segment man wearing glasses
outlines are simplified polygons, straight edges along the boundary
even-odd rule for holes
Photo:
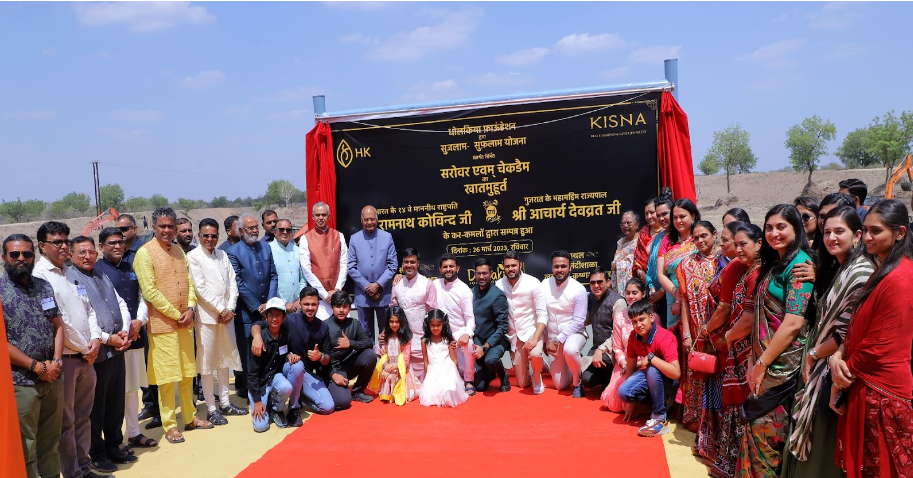
[[[149,387],[147,379],[145,351],[148,341],[145,324],[148,319],[148,309],[140,294],[139,283],[133,270],[132,265],[123,260],[125,248],[124,234],[116,227],[106,227],[99,234],[99,245],[103,255],[95,264],[95,270],[105,275],[111,282],[115,290],[127,305],[130,325],[128,335],[131,344],[124,354],[125,368],[125,416],[128,445],[136,447],[153,447],[158,445],[157,441],[141,434],[138,423],[138,391],[143,387]],[[161,420],[158,409],[157,387],[152,386],[150,391],[153,395],[145,410],[148,415],[142,419],[153,417],[151,428],[161,427]]]
[[[59,476],[61,471],[61,458],[58,452],[62,426],[63,381],[60,377],[62,356],[64,347],[64,327],[51,284],[32,275],[34,263],[34,245],[30,237],[20,234],[12,234],[3,241],[3,262],[5,274],[0,274],[0,299],[3,303],[6,337],[9,351],[26,471],[29,478],[44,476]]]
[[[623,297],[627,282],[633,277],[632,272],[635,252],[638,240],[639,222],[639,215],[633,211],[627,211],[622,214],[620,225],[623,236],[619,238],[616,244],[616,250],[611,267],[611,277],[612,287]]]
[[[123,352],[131,345],[129,334],[131,317],[126,303],[117,293],[111,281],[102,273],[94,270],[98,255],[94,239],[83,236],[72,239],[71,254],[73,267],[68,267],[65,272],[67,279],[75,284],[79,293],[87,296],[94,311],[98,325],[101,330],[101,346],[97,357],[93,364],[96,376],[94,402],[90,416],[91,428],[91,439],[90,456],[92,460],[92,467],[98,471],[109,473],[117,470],[116,464],[137,462],[137,456],[125,454],[120,448],[124,438],[121,429],[124,420],[125,380],[125,364]]]
[[[70,256],[68,237],[70,230],[66,224],[50,220],[39,227],[37,234],[38,243],[42,256],[34,267],[34,275],[49,282],[53,286],[56,303],[60,310],[65,332],[65,346],[62,357],[64,388],[62,432],[59,446],[62,474],[65,478],[82,477],[91,472],[89,450],[91,442],[91,426],[90,417],[94,401],[96,376],[93,364],[100,350],[102,335],[85,289],[67,280],[65,273],[66,267],[65,262]]]
[[[300,265],[308,284],[317,289],[320,299],[317,317],[322,320],[326,320],[334,314],[328,301],[333,293],[342,289],[346,281],[347,275],[348,249],[343,235],[335,229],[329,227],[328,223],[331,212],[328,205],[324,202],[318,202],[312,208],[313,227],[299,241]]]
[[[613,369],[612,336],[615,315],[625,312],[627,304],[623,297],[612,288],[605,271],[602,267],[598,266],[591,271],[589,280],[590,290],[587,298],[588,302],[587,317],[585,325],[592,325],[594,337],[594,348],[589,354],[592,358],[582,375],[582,383],[584,387],[590,389],[597,388],[601,392],[609,383]]]
[[[300,311],[300,306],[298,298],[301,290],[308,284],[300,265],[299,248],[292,239],[292,225],[290,219],[281,219],[276,223],[275,232],[275,239],[269,243],[277,274],[278,286],[278,296],[286,302],[286,313],[294,313]]]
[[[239,295],[237,311],[241,320],[234,319],[237,344],[243,371],[235,373],[235,388],[239,397],[248,400],[247,374],[251,339],[251,325],[263,319],[267,299],[277,296],[278,282],[277,274],[270,247],[266,242],[258,241],[259,229],[256,218],[247,212],[239,217],[242,240],[230,248],[227,252],[236,277]]]
[[[122,233],[125,244],[125,248],[122,261],[123,260],[132,265],[135,255],[139,248],[151,239],[151,236],[145,235],[137,235],[137,228],[135,218],[129,214],[121,214],[115,222],[116,226]]]

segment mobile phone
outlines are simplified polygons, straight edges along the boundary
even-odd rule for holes
[[[843,390],[839,390],[835,396],[834,405],[835,408],[842,408],[845,403],[847,399],[847,393]]]

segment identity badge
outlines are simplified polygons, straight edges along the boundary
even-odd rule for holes
[[[284,346],[280,346],[279,350],[279,354],[282,355],[284,355],[288,353],[288,346],[286,345],[282,345]]]
[[[48,297],[41,300],[41,305],[43,310],[46,311],[56,307],[55,299],[52,297]]]
[[[77,285],[76,287],[78,295],[81,296],[85,296],[87,295],[86,286],[84,285]]]
[[[131,281],[133,281],[137,280],[137,277],[135,273],[134,272],[130,272],[129,277]]]

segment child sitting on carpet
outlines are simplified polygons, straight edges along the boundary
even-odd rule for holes
[[[422,340],[422,349],[426,373],[419,396],[420,402],[423,406],[455,407],[468,399],[468,395],[465,391],[462,378],[457,367],[456,342],[453,336],[446,313],[438,309],[433,309],[427,313],[424,324],[424,336]]]
[[[669,432],[665,406],[667,397],[674,389],[676,380],[680,379],[681,371],[679,364],[677,339],[672,333],[662,328],[655,319],[651,303],[645,299],[632,303],[628,310],[628,315],[632,321],[633,329],[629,337],[626,350],[627,367],[625,375],[628,377],[618,390],[619,399],[626,404],[625,421],[634,418],[637,404],[647,405],[652,409],[651,417],[638,432],[641,436],[656,436]]]
[[[411,341],[413,337],[404,309],[397,306],[392,306],[388,308],[385,328],[382,336],[384,340],[379,344],[379,352],[381,357],[376,366],[368,388],[376,393],[382,402],[393,402],[400,406],[414,399],[416,395],[414,375],[408,362],[408,356],[411,351]]]

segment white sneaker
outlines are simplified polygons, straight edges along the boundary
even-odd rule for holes
[[[538,383],[537,385],[534,381],[533,386],[533,390],[534,394],[540,394],[544,393],[545,389],[542,379],[541,374],[539,377]]]

